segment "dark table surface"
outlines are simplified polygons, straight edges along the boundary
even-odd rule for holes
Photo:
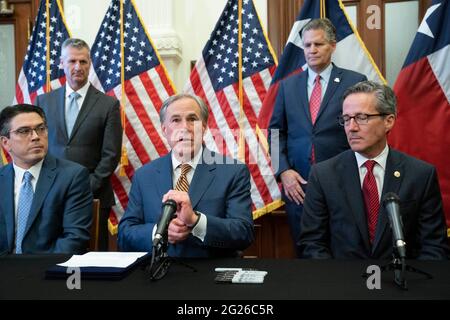
[[[123,280],[81,280],[81,290],[68,290],[65,279],[45,279],[45,272],[48,268],[67,260],[70,256],[60,255],[12,255],[0,257],[0,299],[125,299],[224,300],[286,300],[309,299],[349,299],[353,300],[366,299],[450,299],[450,262],[416,261],[408,261],[409,265],[419,268],[433,275],[433,279],[427,279],[421,275],[410,273],[406,275],[408,287],[407,291],[400,290],[393,282],[393,271],[382,272],[380,290],[369,290],[366,285],[366,280],[361,276],[371,264],[385,265],[385,262],[320,260],[222,259],[202,260],[186,259],[182,261],[196,268],[197,272],[173,263],[164,279],[154,282],[150,281],[148,275],[141,266],[137,266]],[[269,272],[263,284],[215,284],[215,267],[230,267],[253,268]]]

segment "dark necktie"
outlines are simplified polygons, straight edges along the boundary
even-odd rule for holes
[[[16,244],[16,253],[21,254],[22,252],[22,244],[29,215],[34,194],[32,186],[31,181],[33,177],[30,172],[26,171],[23,177],[23,182],[20,189],[18,202],[17,219]]]
[[[188,164],[182,164],[181,167],[181,174],[176,184],[175,189],[176,190],[187,192],[188,192],[189,188],[189,183],[187,178],[187,174],[191,169],[192,167]]]
[[[374,160],[369,160],[364,163],[367,169],[367,172],[363,181],[363,185],[362,189],[363,193],[366,210],[370,242],[373,243],[374,238],[377,224],[378,214],[380,204],[379,201],[378,191],[374,174],[373,173],[373,169],[376,163]]]

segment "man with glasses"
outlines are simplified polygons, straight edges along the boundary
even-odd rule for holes
[[[292,75],[281,81],[269,127],[272,163],[277,177],[281,182],[283,187],[283,198],[291,232],[297,254],[299,254],[297,245],[300,229],[300,221],[309,172],[311,165],[330,158],[349,148],[344,131],[335,120],[342,110],[342,95],[347,88],[361,81],[366,80],[365,76],[359,73],[341,68],[332,63],[332,55],[336,48],[336,31],[330,19],[312,19],[302,30],[301,34],[307,68],[304,72]]]
[[[55,158],[47,153],[48,147],[48,135],[46,119],[43,110],[39,107],[26,104],[21,104],[13,106],[8,106],[0,112],[0,136],[1,146],[11,155],[13,162],[0,168],[0,193],[2,197],[0,204],[0,254],[5,253],[68,253],[72,254],[85,252],[88,245],[90,227],[92,220],[92,205],[93,199],[89,184],[89,171],[80,165],[70,161]]]
[[[301,223],[300,248],[302,257],[322,259],[326,258],[349,259],[390,259],[393,253],[393,236],[386,211],[381,202],[385,195],[390,192],[397,194],[400,200],[400,208],[407,258],[430,259],[446,259],[448,254],[445,223],[441,196],[436,171],[432,165],[392,149],[387,145],[387,135],[394,125],[396,117],[396,99],[393,91],[387,86],[368,81],[364,81],[353,86],[344,93],[342,114],[337,120],[344,128],[351,149],[312,167],[308,182],[308,186]]]

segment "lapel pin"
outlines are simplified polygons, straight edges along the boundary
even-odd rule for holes
[[[398,178],[399,178],[401,174],[400,173],[399,171],[395,171],[394,174],[395,177]]]
[[[340,79],[336,77],[334,80],[334,82],[339,83],[340,81]]]

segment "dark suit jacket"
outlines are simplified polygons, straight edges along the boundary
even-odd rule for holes
[[[111,207],[115,202],[110,177],[116,168],[120,159],[122,139],[122,130],[119,103],[116,99],[102,93],[90,85],[70,137],[67,134],[65,122],[65,86],[58,89],[37,97],[35,103],[44,109],[48,124],[49,153],[57,157],[74,161],[88,168],[90,175],[90,184],[94,197],[100,199],[101,208]]]
[[[175,245],[169,244],[168,253],[171,256],[198,257],[227,256],[235,256],[238,250],[242,250],[248,247],[253,241],[253,225],[250,190],[250,173],[245,165],[204,148],[203,158],[197,166],[190,185],[189,194],[193,209],[207,215],[207,232],[203,243],[191,234],[186,240]],[[118,240],[119,248],[124,251],[151,251],[152,245],[152,231],[160,216],[163,195],[173,188],[171,153],[141,167],[134,175],[127,208],[120,222]],[[215,163],[210,163],[213,158]]]
[[[356,159],[353,151],[349,150],[333,158],[313,166],[309,179],[301,223],[300,249],[304,258],[377,259],[391,259],[393,245],[392,234],[385,208],[381,204],[379,213],[374,243],[370,246],[364,203]],[[433,259],[445,259],[448,253],[446,230],[441,196],[435,167],[390,148],[387,160],[381,200],[387,192],[395,192],[400,197],[400,208],[408,258]]]
[[[22,245],[23,253],[82,253],[86,251],[90,234],[90,227],[92,220],[92,204],[93,200],[88,181],[89,173],[85,168],[75,163],[47,155],[45,159],[38,179]],[[0,168],[0,193],[2,197],[0,204],[0,251],[6,251],[11,253],[14,247],[15,235],[14,184],[14,166],[10,164]]]
[[[333,66],[329,81],[315,124],[313,126],[310,114],[307,87],[308,72],[306,71],[291,76],[281,81],[279,88],[269,129],[279,129],[279,135],[269,132],[269,138],[272,143],[279,139],[279,149],[271,147],[272,162],[277,178],[284,170],[293,169],[306,179],[309,175],[311,156],[311,148],[314,143],[315,161],[319,162],[330,158],[349,148],[344,129],[339,125],[337,117],[342,114],[342,96],[345,90],[351,86],[366,79],[364,75],[348,70]]]

